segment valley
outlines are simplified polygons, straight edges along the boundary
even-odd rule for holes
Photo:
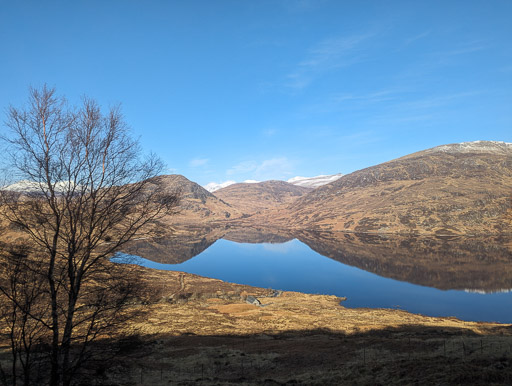
[[[152,222],[146,232],[123,247],[121,251],[161,264],[183,264],[203,255],[214,266],[211,251],[227,242],[273,249],[302,243],[304,250],[321,255],[330,266],[363,271],[382,280],[395,281],[406,288],[426,288],[449,294],[456,292],[501,298],[495,307],[506,309],[512,287],[512,145],[494,141],[439,146],[341,176],[322,176],[320,186],[303,186],[284,181],[233,184],[211,192],[181,175],[156,176],[152,183],[180,196],[179,204],[171,213]],[[98,367],[90,367],[91,375],[105,384],[213,384],[336,384],[415,383],[468,384],[507,383],[512,377],[512,332],[510,324],[481,321],[477,315],[465,321],[447,314],[436,317],[390,307],[348,306],[347,294],[281,290],[278,282],[271,286],[251,286],[232,280],[224,281],[180,271],[162,271],[127,263],[126,268],[145,292],[129,306],[137,316],[124,327],[94,344],[118,350],[115,358],[100,376],[92,375]],[[241,268],[248,272],[276,266],[262,255]],[[16,228],[5,224],[3,239],[12,242],[19,238]],[[362,277],[356,275],[353,297],[366,291]],[[468,305],[478,316],[482,302]],[[218,269],[231,269],[233,264],[218,263]],[[8,359],[0,353],[0,364]],[[315,275],[312,268],[304,277]]]
[[[185,224],[230,223],[240,226],[264,227],[278,229],[333,231],[359,233],[456,236],[512,234],[512,145],[503,143],[479,141],[475,143],[446,145],[422,151],[339,177],[328,183],[315,188],[300,186],[283,181],[273,181],[233,184],[210,193],[203,188],[181,176],[167,176],[169,189],[183,189],[184,195],[177,215],[169,219],[168,223]]]

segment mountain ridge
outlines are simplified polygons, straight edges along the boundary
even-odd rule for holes
[[[228,203],[246,214],[251,214],[278,207],[284,204],[288,204],[312,189],[298,186],[279,180],[272,180],[257,183],[242,183],[234,184],[216,191],[215,195],[222,200]]]
[[[512,144],[479,141],[468,144],[444,145],[418,152],[348,174],[333,182],[315,189],[299,198],[285,208],[254,216],[251,221],[295,228],[308,228],[355,232],[423,234],[497,234],[510,231],[512,222],[511,204],[512,192]]]

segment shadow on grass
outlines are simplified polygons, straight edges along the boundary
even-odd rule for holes
[[[402,328],[392,328],[347,335],[324,330],[291,331],[277,334],[205,336],[195,335],[168,336],[160,335],[145,336],[135,335],[119,340],[105,340],[98,343],[97,349],[114,350],[116,354],[109,360],[91,362],[82,384],[106,385],[136,385],[243,384],[366,384],[370,385],[409,384],[483,385],[512,383],[512,331],[504,327],[496,327],[483,336],[463,329],[407,326]]]

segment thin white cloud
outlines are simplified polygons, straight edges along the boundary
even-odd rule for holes
[[[269,128],[271,129],[266,129],[263,131],[263,135],[266,137],[271,137],[277,134],[277,130],[275,129]]]
[[[415,122],[432,122],[440,117],[444,112],[452,110],[458,106],[463,106],[469,98],[485,93],[482,91],[470,91],[457,93],[438,95],[412,100],[403,101],[389,105],[386,113],[379,116],[375,116],[366,123],[370,124],[374,124],[391,127],[394,125]]]
[[[467,92],[463,92],[450,94],[438,95],[421,99],[414,100],[401,103],[397,105],[403,110],[407,111],[428,110],[434,108],[445,106],[455,103],[466,98],[478,95],[483,93],[480,91],[471,91]]]
[[[168,167],[164,169],[164,173],[169,174],[175,174],[179,171],[175,168]]]
[[[275,158],[263,161],[261,164],[259,164],[255,171],[255,175],[256,177],[274,173],[277,175],[291,174],[292,164],[286,157],[281,157],[279,158]]]
[[[447,56],[454,56],[463,55],[483,50],[487,48],[487,46],[483,40],[473,40],[475,41],[470,41],[463,44],[458,47],[451,50],[438,52],[436,55]]]
[[[348,111],[352,112],[359,110],[368,109],[370,105],[387,104],[402,98],[407,91],[407,89],[391,88],[389,89],[383,89],[361,93],[336,93],[317,99],[314,103],[302,107],[299,113],[306,116],[344,111]]]
[[[195,158],[190,161],[189,164],[190,167],[199,167],[204,166],[209,163],[209,159],[205,158]]]
[[[277,158],[268,159],[260,162],[252,161],[245,161],[238,164],[227,170],[226,175],[239,175],[243,174],[250,175],[254,180],[282,179],[292,174],[293,166],[293,162],[286,157],[275,157]]]
[[[325,72],[338,68],[350,66],[360,62],[363,57],[361,46],[364,42],[375,35],[374,33],[365,33],[357,35],[327,39],[320,42],[310,50],[306,58],[299,63],[296,69],[288,74],[286,83],[287,87],[294,89],[301,89],[307,87],[316,77]]]
[[[258,164],[254,161],[245,161],[233,166],[233,167],[227,170],[226,174],[229,175],[234,175],[252,172],[258,167]]]
[[[417,41],[425,38],[431,34],[431,31],[426,31],[421,33],[405,39],[404,44],[406,46],[408,46]]]
[[[281,3],[290,11],[293,12],[307,12],[314,8],[321,6],[325,1],[326,0],[287,0]]]

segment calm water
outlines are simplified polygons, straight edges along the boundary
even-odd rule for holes
[[[464,320],[512,322],[512,292],[480,293],[485,291],[468,283],[468,287],[474,290],[444,290],[384,277],[321,255],[299,240],[295,239],[280,244],[264,243],[257,244],[236,242],[220,239],[196,256],[180,264],[164,264],[137,257],[137,264],[154,269],[182,271],[232,282],[260,287],[317,294],[328,294],[347,297],[343,304],[347,307],[364,307],[397,308],[431,316],[454,316]],[[429,277],[441,274],[434,271]],[[419,272],[421,280],[426,274]],[[478,276],[479,283],[485,280]],[[379,260],[378,265],[386,265]],[[474,270],[479,271],[478,265]],[[344,259],[351,259],[343,255]]]

